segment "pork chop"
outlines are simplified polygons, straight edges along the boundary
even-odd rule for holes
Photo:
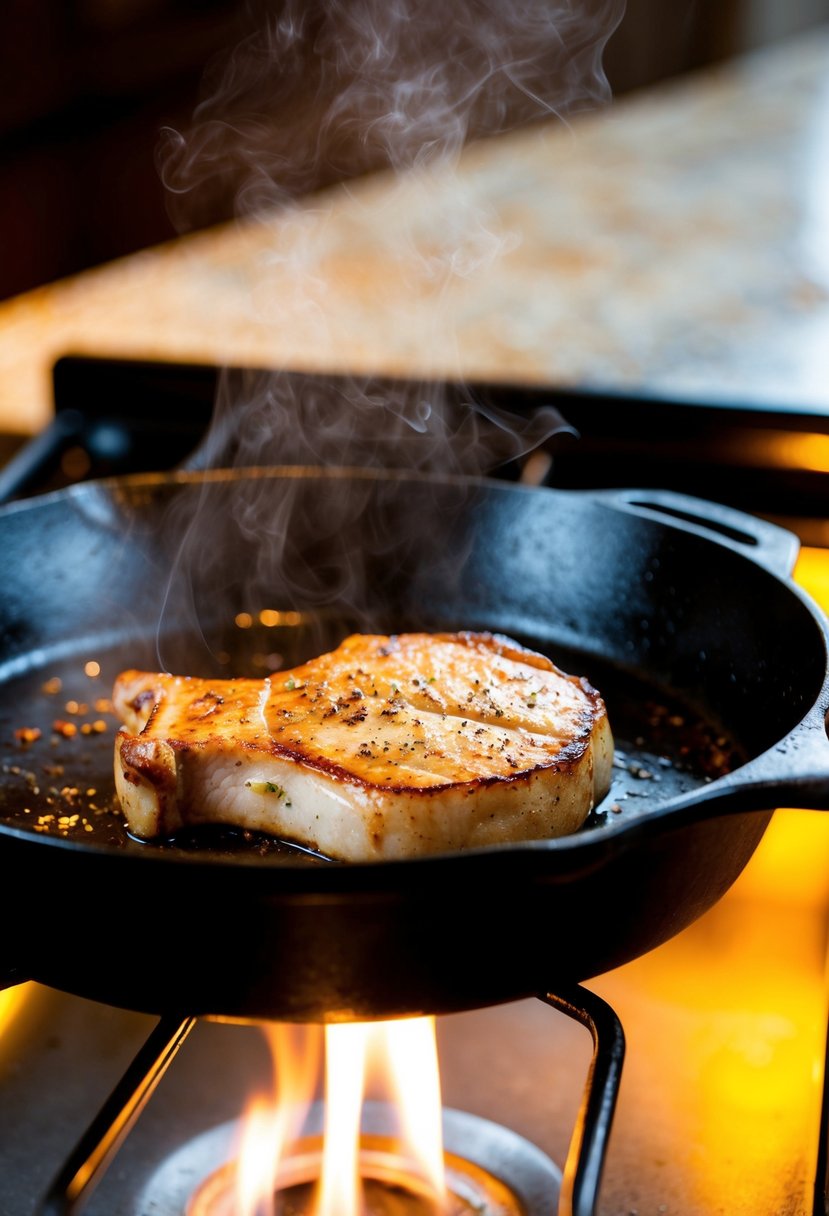
[[[584,679],[562,673],[547,659],[504,637],[483,633],[350,636],[334,651],[262,680],[213,680],[129,671],[117,677],[112,700],[125,725],[115,740],[116,788],[130,831],[143,838],[173,835],[185,825],[217,823],[269,833],[337,859],[356,861],[407,857],[499,843],[553,837],[575,831],[610,786],[613,743],[602,698]]]

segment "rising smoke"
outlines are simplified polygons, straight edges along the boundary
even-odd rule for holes
[[[601,63],[603,47],[621,17],[622,0],[277,0],[249,8],[250,32],[206,74],[203,100],[186,132],[167,131],[159,155],[172,213],[181,231],[210,218],[277,216],[271,245],[262,252],[279,271],[280,298],[274,307],[265,290],[258,312],[289,331],[292,318],[312,325],[321,365],[330,367],[325,278],[317,269],[330,199],[319,195],[311,209],[298,203],[319,187],[375,169],[396,173],[430,218],[427,234],[391,224],[394,247],[382,246],[391,270],[403,268],[402,291],[406,290],[406,268],[415,264],[434,301],[434,330],[445,348],[455,322],[446,288],[453,278],[473,280],[522,238],[467,190],[455,167],[469,140],[544,119],[558,121],[608,100],[608,87]],[[254,376],[223,383],[213,432],[200,462],[242,464],[292,463],[377,465],[477,473],[526,452],[562,427],[561,419],[549,408],[530,420],[453,403],[431,382],[394,389],[351,378],[331,394],[279,376]],[[430,377],[428,339],[418,353],[420,376]]]
[[[167,131],[158,155],[172,214],[180,229],[231,214],[248,215],[291,202],[324,185],[374,169],[389,168],[398,172],[456,158],[467,141],[551,116],[562,119],[608,101],[609,90],[602,66],[603,48],[622,16],[622,0],[309,0],[274,0],[249,6],[249,32],[229,54],[213,63],[204,80],[204,96],[187,131]]]
[[[337,191],[317,193],[311,206],[304,201],[311,192],[371,171],[386,171],[422,201],[422,213],[429,215],[429,235],[394,227],[395,248],[382,247],[400,266],[418,262],[420,279],[433,293],[435,331],[453,333],[449,286],[455,277],[473,280],[522,239],[465,188],[458,163],[468,142],[538,121],[567,122],[573,115],[607,101],[609,93],[602,67],[602,49],[622,16],[622,0],[276,0],[248,8],[248,31],[231,52],[212,65],[204,81],[204,97],[187,130],[165,132],[158,159],[173,218],[181,231],[221,218],[256,219],[274,239],[262,256],[279,266],[281,291],[274,323],[290,327],[292,316],[315,317],[320,351],[329,343],[324,276],[317,274],[317,244],[325,238],[325,211],[337,203]],[[401,385],[347,374],[326,385],[279,369],[224,376],[211,431],[196,458],[196,467],[301,464],[355,466],[447,474],[478,474],[515,461],[567,426],[552,406],[516,415],[486,404],[473,392],[431,382],[427,342],[416,379]],[[233,527],[258,542],[256,586],[275,582],[288,599],[292,580],[285,581],[285,545],[297,528],[291,493],[253,479],[236,487]],[[190,522],[180,552],[184,569],[198,566],[201,579],[229,581],[215,539],[224,527],[204,502],[198,528]],[[312,603],[360,598],[361,563],[345,552],[336,570],[316,571],[303,559],[302,598]],[[356,532],[365,500],[352,490],[318,526],[347,536]],[[400,539],[399,510],[387,535],[372,534],[374,554],[392,554]],[[419,510],[412,526],[429,529],[430,521]]]

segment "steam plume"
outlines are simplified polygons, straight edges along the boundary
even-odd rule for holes
[[[324,353],[328,342],[324,275],[315,273],[324,229],[319,213],[325,202],[292,210],[291,204],[321,185],[373,169],[393,170],[422,200],[422,213],[429,214],[428,234],[395,228],[389,262],[402,268],[401,291],[406,291],[406,267],[417,266],[420,283],[430,284],[436,334],[451,335],[454,321],[442,291],[453,278],[473,278],[521,240],[491,209],[472,199],[453,169],[467,140],[553,115],[563,118],[608,99],[601,54],[622,13],[622,0],[366,0],[284,0],[250,6],[250,32],[207,73],[204,97],[187,132],[167,132],[160,154],[162,174],[180,228],[231,209],[239,218],[282,213],[268,256],[281,270],[279,302],[257,300],[277,325],[289,326],[292,317],[312,318],[317,348]],[[436,385],[413,385],[390,392],[352,379],[331,396],[276,378],[251,377],[220,393],[215,428],[199,462],[364,464],[475,473],[520,456],[562,427],[553,409],[529,419],[448,403]],[[428,342],[419,371],[428,376]]]
[[[621,18],[623,0],[382,0],[283,0],[250,6],[250,30],[233,51],[213,64],[205,80],[205,95],[187,132],[167,132],[160,154],[162,177],[171,195],[171,210],[181,229],[228,212],[229,197],[234,197],[236,214],[247,215],[300,197],[322,185],[381,167],[400,171],[457,157],[465,142],[554,114],[562,118],[605,102],[610,94],[601,63],[604,46]]]
[[[269,254],[290,282],[272,315],[289,326],[293,309],[314,317],[321,350],[328,341],[324,276],[315,273],[324,210],[335,195],[318,195],[312,205],[298,203],[312,191],[369,170],[389,170],[421,197],[430,235],[394,229],[400,267],[417,263],[434,300],[434,325],[451,334],[453,321],[445,288],[453,278],[473,279],[522,239],[466,190],[456,168],[467,141],[547,118],[560,121],[609,99],[601,52],[622,14],[623,0],[287,0],[250,7],[250,31],[230,53],[213,64],[205,80],[205,95],[187,131],[167,131],[158,157],[173,217],[181,230],[220,218],[278,217]],[[444,473],[481,473],[524,456],[566,425],[552,407],[521,417],[493,407],[467,393],[425,381],[394,386],[350,375],[322,385],[276,371],[225,376],[210,434],[196,459],[197,466],[286,464],[353,465]],[[401,512],[394,509],[389,532],[372,531],[370,554],[343,554],[320,570],[302,556],[285,557],[298,529],[293,496],[283,485],[276,500],[271,482],[251,481],[235,488],[233,528],[261,542],[251,586],[277,588],[286,604],[293,596],[309,604],[364,602],[363,562],[400,550]],[[205,509],[202,527],[189,520],[179,554],[185,579],[197,568],[213,587],[221,574],[236,586],[236,572],[224,569],[212,540],[223,526]],[[315,523],[325,535],[357,527],[364,511],[360,492],[350,483],[354,496],[336,508]],[[431,528],[420,507],[410,514],[413,529]]]

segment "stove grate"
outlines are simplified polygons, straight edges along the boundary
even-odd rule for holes
[[[593,1052],[586,1079],[584,1092],[565,1163],[557,1216],[595,1216],[600,1184],[620,1082],[624,1055],[624,1037],[620,1021],[609,1005],[587,989],[576,987],[566,994],[545,993],[540,1000],[589,1029],[593,1042]],[[37,1209],[34,1216],[78,1216],[196,1022],[193,1017],[163,1016],[61,1169]]]

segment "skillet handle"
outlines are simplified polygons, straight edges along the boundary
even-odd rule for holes
[[[778,796],[774,806],[785,806],[803,809],[829,810],[829,735],[827,731],[827,706],[823,697],[821,701],[787,738],[752,762],[744,769],[755,788],[768,786]],[[741,769],[732,776],[738,780]]]
[[[681,529],[711,538],[728,547],[747,556],[779,577],[790,577],[800,548],[799,539],[790,532],[771,523],[725,505],[666,490],[644,489],[624,489],[593,492],[593,496],[610,501],[621,509],[650,518],[660,518]]]
[[[782,807],[829,812],[829,739],[825,717],[827,706],[819,704],[788,736],[773,748],[709,785],[703,786],[666,804],[667,815],[674,822],[694,822],[747,811],[767,811]]]

